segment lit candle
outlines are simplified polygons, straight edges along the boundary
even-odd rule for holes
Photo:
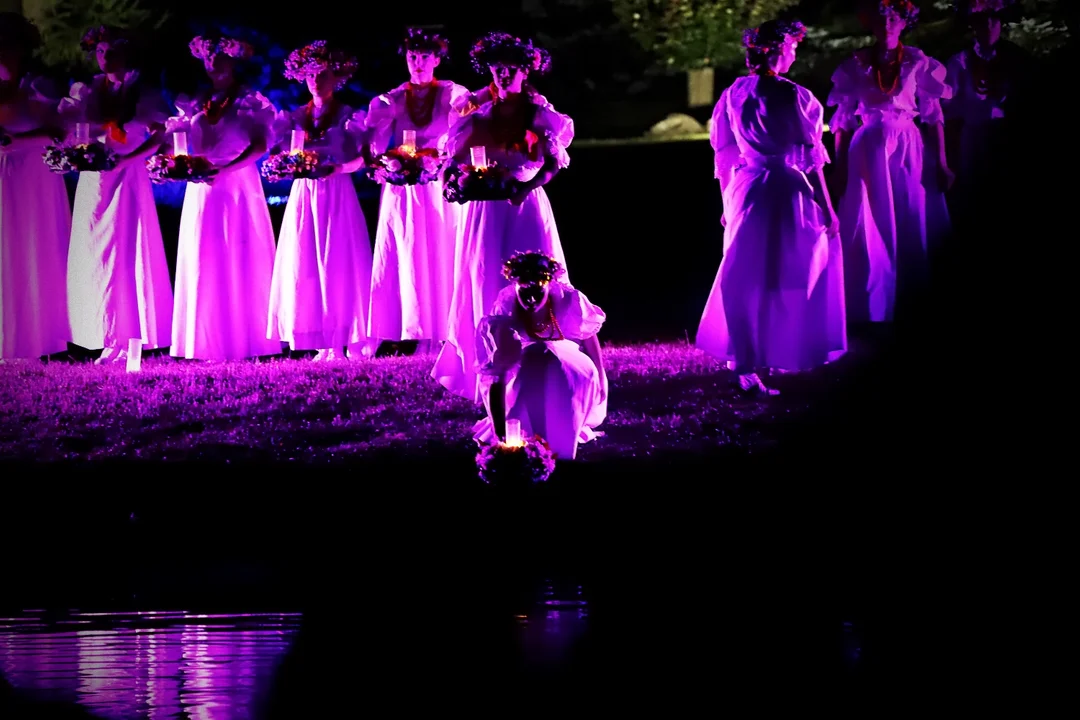
[[[520,420],[514,419],[506,419],[506,445],[510,447],[522,447],[524,444],[521,433],[521,425]]]
[[[482,146],[475,146],[470,148],[471,162],[473,167],[478,168],[487,168],[486,151],[486,147]]]
[[[294,129],[291,134],[291,145],[290,154],[296,155],[303,153],[306,136],[306,132],[301,129]]]
[[[416,150],[416,134],[415,130],[403,130],[403,141],[401,147],[402,151],[408,154],[414,153]]]
[[[76,144],[88,144],[90,140],[90,127],[88,123],[76,123],[75,134],[75,140]]]
[[[173,155],[177,157],[189,155],[187,133],[183,131],[174,132],[173,139],[173,144],[174,150]]]
[[[141,362],[142,342],[141,338],[130,338],[129,343],[126,367],[127,372],[132,373],[141,372]]]

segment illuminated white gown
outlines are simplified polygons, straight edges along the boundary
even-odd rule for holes
[[[256,160],[210,183],[188,183],[181,218],[177,260],[171,354],[176,357],[207,360],[231,360],[280,354],[282,345],[277,337],[267,338],[269,296],[275,252],[275,238]],[[189,152],[206,157],[217,167],[236,159],[256,138],[272,138],[276,109],[263,95],[245,87],[216,123],[212,123],[202,106],[206,98],[177,100],[179,115],[169,120],[169,129],[188,131]]]
[[[68,301],[73,343],[86,349],[117,348],[126,353],[130,339],[140,338],[147,349],[169,346],[174,298],[151,183],[145,164],[140,162],[112,172],[81,172],[76,191],[67,271]],[[147,140],[152,124],[164,124],[170,111],[156,88],[140,85],[138,72],[129,72],[120,88],[110,88],[106,75],[98,75],[89,83],[73,83],[68,97],[61,101],[60,112],[68,123],[89,122],[93,139],[101,139],[121,157],[134,151]],[[126,94],[137,93],[137,98],[118,98],[134,104],[134,117],[123,123],[121,132],[108,130],[107,123],[119,120],[105,117],[108,95]]]
[[[424,185],[406,186],[384,185],[381,195],[372,271],[369,334],[373,340],[445,340],[448,336],[448,322],[454,287],[454,256],[457,231],[463,206],[445,201],[441,179]],[[373,99],[368,109],[367,125],[372,134],[371,140],[378,152],[402,145],[403,131],[415,131],[417,148],[445,149],[448,128],[468,94],[466,88],[450,81],[436,81],[437,91],[430,122],[420,127],[410,117],[406,102],[408,83]]]
[[[459,226],[454,276],[454,291],[449,321],[448,337],[437,358],[432,376],[451,392],[477,403],[481,402],[476,367],[475,340],[477,327],[509,282],[502,275],[503,263],[516,251],[540,251],[551,255],[565,267],[565,260],[554,216],[545,190],[541,187],[532,191],[519,207],[504,200],[467,203]],[[530,151],[515,147],[497,146],[493,139],[491,95],[483,90],[481,105],[450,131],[446,151],[460,162],[469,162],[469,147],[486,146],[488,158],[510,169],[518,180],[524,181],[535,177],[548,157],[554,157],[560,168],[568,167],[570,159],[566,149],[573,139],[574,129],[572,118],[557,112],[540,94],[529,95],[533,117],[527,129],[536,139]]]
[[[293,182],[281,227],[272,279],[267,333],[269,337],[278,337],[296,350],[327,349],[340,351],[343,347],[362,343],[366,338],[372,251],[366,221],[359,203],[352,176],[340,174],[324,179],[300,179]],[[333,122],[322,136],[305,140],[305,149],[315,151],[331,162],[345,163],[358,157],[358,144],[365,135],[365,113],[339,104]],[[290,113],[280,114],[277,136],[288,147],[292,129],[303,129],[307,106],[303,106]]]
[[[481,320],[476,340],[481,392],[488,415],[474,427],[476,440],[483,445],[498,442],[491,414],[489,395],[491,383],[497,376],[504,379],[506,397],[506,418],[520,420],[524,439],[539,435],[559,458],[574,459],[579,444],[593,440],[599,434],[594,430],[606,419],[607,407],[606,388],[592,359],[582,351],[582,343],[598,334],[606,318],[602,310],[591,303],[583,293],[564,283],[552,282],[549,299],[557,321],[561,340],[538,340],[529,335],[513,285],[501,291],[489,314]]]
[[[840,238],[827,236],[825,215],[816,202],[806,175],[823,167],[829,160],[823,144],[823,107],[810,91],[785,79],[753,75],[739,79],[723,93],[714,110],[711,134],[716,177],[728,179],[723,201],[726,221],[723,258],[697,333],[695,346],[743,374],[758,368],[807,370],[839,358],[846,350],[843,261]]]
[[[917,288],[926,278],[929,246],[941,241],[952,229],[943,192],[938,185],[936,155],[928,152],[919,126],[943,122],[941,100],[951,97],[944,66],[915,47],[904,47],[897,89],[891,93],[882,92],[872,61],[872,48],[860,50],[838,67],[832,78],[833,86],[827,105],[838,106],[830,121],[832,129],[853,132],[848,157],[848,178],[839,213],[845,252],[846,297],[849,321],[892,321],[898,293],[903,294],[909,286]]]
[[[71,211],[63,177],[50,171],[41,158],[45,149],[53,141],[42,138],[31,141],[18,141],[0,149],[0,320],[0,359],[32,359],[65,351],[71,335],[66,296],[67,256],[71,230]],[[14,102],[0,106],[0,125],[9,133],[29,132],[56,123],[56,109],[59,98],[45,80],[24,75]]]

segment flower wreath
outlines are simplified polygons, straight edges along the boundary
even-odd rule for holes
[[[254,48],[247,42],[233,38],[224,37],[220,38],[196,36],[189,44],[189,49],[193,57],[205,61],[211,59],[220,53],[236,59],[247,59],[253,56]]]
[[[315,76],[327,69],[337,78],[337,90],[342,89],[358,68],[357,59],[340,50],[332,49],[325,40],[318,40],[291,52],[285,62],[284,76],[288,79],[303,83],[309,77]]]
[[[779,52],[788,38],[792,38],[797,42],[803,41],[806,36],[806,28],[800,21],[772,21],[767,22],[756,28],[751,28],[744,31],[742,42],[747,52],[746,65],[751,68],[755,67],[760,58]]]
[[[438,34],[429,32],[421,28],[412,27],[407,30],[406,36],[398,50],[399,54],[403,56],[410,52],[419,52],[430,53],[439,58],[446,59],[449,54],[449,42]]]
[[[889,12],[893,12],[906,22],[908,26],[912,25],[918,20],[920,9],[910,0],[880,0],[878,7],[878,11],[880,15],[885,15]]]
[[[563,269],[560,263],[554,258],[540,251],[515,252],[503,265],[503,275],[508,280],[519,283],[539,283],[546,284],[563,274]]]
[[[471,63],[476,72],[482,74],[490,67],[496,65],[504,65],[526,70],[532,73],[543,74],[550,70],[551,62],[549,53],[542,48],[535,46],[531,40],[526,40],[501,32],[490,32],[475,42],[470,52]]]
[[[114,27],[105,25],[99,25],[88,30],[84,35],[80,42],[81,49],[88,54],[93,54],[99,44],[106,43],[112,46],[120,46],[130,44],[131,40],[129,35],[124,31]]]

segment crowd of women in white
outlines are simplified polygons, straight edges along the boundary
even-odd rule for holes
[[[100,363],[167,346],[176,358],[230,360],[279,354],[283,347],[317,351],[316,360],[368,354],[379,340],[443,342],[432,375],[455,394],[485,403],[491,357],[476,334],[496,307],[512,312],[501,291],[513,284],[502,263],[517,251],[539,251],[564,273],[565,260],[544,186],[567,163],[574,124],[527,84],[527,77],[548,69],[548,54],[527,40],[490,32],[470,52],[475,68],[491,74],[492,84],[476,92],[433,77],[448,44],[438,35],[413,29],[402,44],[410,81],[374,99],[366,111],[347,107],[334,94],[357,69],[356,60],[319,42],[294,51],[287,63],[289,77],[306,83],[313,99],[295,110],[283,111],[237,80],[237,65],[252,54],[249,45],[227,37],[195,37],[189,49],[204,66],[212,88],[169,109],[139,74],[124,32],[98,27],[83,40],[102,70],[90,83],[75,83],[60,101],[27,69],[36,31],[18,15],[6,14],[0,26],[0,309],[0,358],[27,358],[63,352],[69,342],[102,353]],[[838,213],[824,181],[823,106],[808,90],[783,78],[805,33],[800,23],[769,22],[745,35],[749,73],[723,92],[713,115],[712,140],[724,203],[724,257],[697,335],[697,346],[730,364],[745,391],[773,393],[756,373],[763,369],[804,370],[832,360],[847,351],[847,320],[889,321],[905,288],[925,274],[929,246],[949,230],[943,192],[954,182],[944,150],[943,112],[975,118],[970,106],[988,102],[960,57],[947,68],[899,39],[919,11],[909,0],[881,0],[870,21],[878,44],[855,53],[833,76],[835,158],[847,180]],[[383,187],[374,252],[349,174],[369,163],[373,154],[401,144],[408,130],[417,143],[467,163],[470,147],[485,146],[489,158],[511,169],[521,188],[509,201],[450,204],[442,198],[442,184]],[[178,130],[217,170],[209,182],[188,184],[182,211],[174,288],[170,284],[146,161]],[[276,242],[255,161],[296,128],[305,131],[306,146],[331,160],[324,178],[295,180]],[[57,125],[69,126],[87,122],[121,159],[114,171],[80,174],[73,213],[61,178],[45,168],[40,155]],[[590,377],[589,402],[573,412],[587,440],[606,406],[607,384],[597,344]],[[574,295],[580,329],[552,317],[559,339],[591,340],[603,322],[603,312]],[[993,13],[1003,2],[968,3],[971,13]],[[565,276],[558,280],[560,303],[576,291]],[[933,131],[925,144],[916,120]]]

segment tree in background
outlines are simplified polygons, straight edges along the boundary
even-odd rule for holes
[[[668,72],[688,72],[690,107],[708,106],[713,102],[714,68],[728,68],[740,64],[744,58],[741,40],[743,30],[774,18],[783,11],[797,4],[799,0],[612,0],[614,14],[640,45],[654,54],[662,67]]]
[[[72,72],[86,68],[87,59],[80,47],[80,42],[86,30],[92,26],[104,24],[124,28],[158,29],[168,18],[167,14],[145,7],[140,0],[23,0],[22,9],[25,16],[35,22],[42,36],[42,46],[39,52],[39,59],[51,68]]]

